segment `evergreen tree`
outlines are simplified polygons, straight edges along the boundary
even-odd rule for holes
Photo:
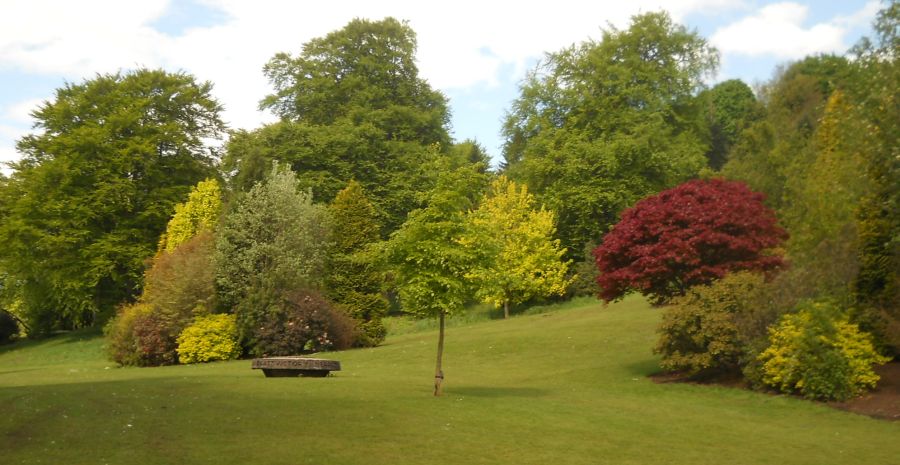
[[[374,346],[382,342],[386,334],[386,330],[381,320],[387,313],[388,303],[381,293],[381,276],[371,259],[371,254],[367,254],[367,248],[380,240],[380,226],[376,219],[375,209],[366,197],[361,185],[357,181],[352,181],[338,193],[329,208],[332,224],[332,237],[328,260],[325,287],[331,300],[339,305],[348,315],[357,320],[362,333],[358,345]]]

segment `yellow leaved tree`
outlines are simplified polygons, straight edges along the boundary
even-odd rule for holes
[[[214,179],[208,179],[198,183],[192,190],[187,201],[176,205],[174,215],[167,225],[165,233],[161,236],[158,248],[159,252],[171,252],[179,245],[190,239],[203,230],[213,230],[220,214],[222,205],[221,196],[221,189],[218,182]]]
[[[527,186],[518,184],[501,175],[491,185],[478,207],[467,215],[467,232],[461,240],[464,245],[476,249],[478,258],[466,276],[477,287],[476,296],[483,301],[504,308],[504,316],[508,318],[510,305],[516,305],[532,298],[563,294],[572,280],[567,274],[570,261],[562,261],[566,250],[555,237],[555,220],[553,212],[537,206],[534,197],[528,193]]]

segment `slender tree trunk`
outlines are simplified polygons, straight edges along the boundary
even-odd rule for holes
[[[509,315],[509,302],[510,301],[506,300],[504,302],[504,319],[508,319]]]
[[[445,314],[442,310],[439,315],[439,335],[436,367],[434,383],[434,396],[441,396],[442,392],[442,382],[444,377],[442,369],[442,360],[444,340],[445,318]]]

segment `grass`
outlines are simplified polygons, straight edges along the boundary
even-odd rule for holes
[[[327,355],[341,360],[344,370],[329,378],[265,378],[245,361],[147,369],[113,367],[103,359],[101,338],[89,335],[74,335],[0,349],[0,461],[5,464],[35,463],[148,464],[152,463],[317,464],[553,464],[895,464],[900,452],[900,425],[843,412],[799,399],[718,387],[653,383],[646,376],[656,370],[657,360],[650,352],[660,312],[638,298],[605,307],[585,302],[506,320],[488,319],[448,329],[445,358],[445,397],[433,398],[430,391],[437,333],[428,329],[389,337],[382,347]]]

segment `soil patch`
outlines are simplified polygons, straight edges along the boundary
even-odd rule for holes
[[[896,361],[877,367],[876,371],[881,378],[876,388],[857,398],[844,402],[824,402],[825,405],[835,408],[890,421],[900,421],[900,361]],[[655,383],[688,383],[702,385],[715,385],[736,388],[749,389],[749,385],[740,375],[734,374],[712,378],[697,379],[681,373],[656,373],[649,376]]]

